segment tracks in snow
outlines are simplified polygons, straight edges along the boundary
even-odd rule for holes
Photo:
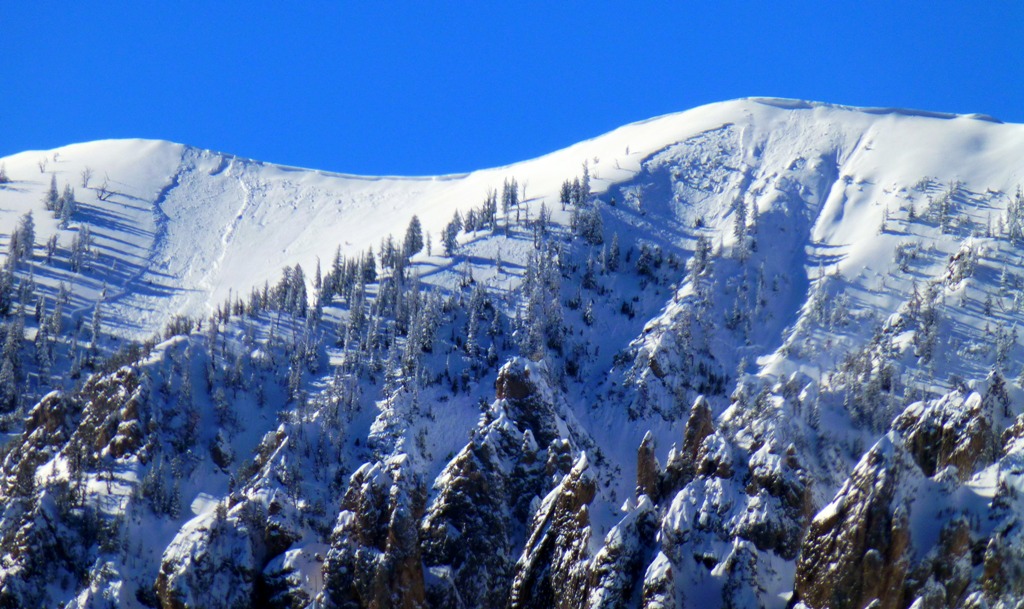
[[[246,165],[242,163],[237,180],[239,185],[243,192],[241,202],[233,216],[224,227],[221,233],[219,251],[211,266],[199,283],[199,287],[211,294],[216,286],[216,277],[226,257],[234,237],[235,232],[245,215],[254,203],[255,193],[258,187],[246,173]],[[207,310],[212,313],[215,305],[211,302],[207,302]]]

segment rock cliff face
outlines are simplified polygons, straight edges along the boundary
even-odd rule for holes
[[[256,506],[242,505],[229,515],[225,506],[220,506],[212,513],[195,518],[177,537],[164,554],[155,587],[162,609],[185,609],[195,607],[208,607],[212,609],[240,609],[253,606],[257,586],[267,554],[261,531],[257,527],[262,515],[248,514]]]
[[[701,395],[695,401],[691,408],[687,419],[681,448],[670,452],[659,490],[657,494],[650,496],[656,501],[662,497],[669,497],[692,480],[697,470],[701,448],[705,439],[714,432],[713,415],[707,400]]]
[[[324,566],[324,605],[331,607],[433,607],[458,608],[512,606],[519,607],[584,606],[588,574],[590,528],[587,506],[595,495],[595,486],[584,456],[573,462],[571,442],[558,433],[567,426],[558,418],[544,369],[517,359],[501,369],[496,382],[496,399],[484,412],[470,442],[450,460],[433,485],[432,499],[407,466],[408,458],[400,453],[376,465],[364,465],[351,476]],[[545,449],[538,446],[537,438],[549,440]]]
[[[93,536],[102,529],[98,507],[84,504],[91,469],[105,471],[107,481],[112,477],[111,454],[120,450],[138,450],[141,438],[139,434],[122,435],[126,422],[134,423],[133,428],[138,431],[137,417],[143,394],[136,373],[128,368],[122,368],[105,377],[93,377],[74,397],[56,391],[48,394],[28,413],[18,450],[6,454],[3,461],[3,487],[6,498],[0,510],[3,525],[0,543],[5,553],[0,571],[0,607],[34,606],[43,602],[44,589],[27,576],[47,578],[53,581],[82,576],[87,571]],[[64,459],[68,464],[68,477],[41,486],[39,468],[54,459]]]
[[[981,466],[990,465],[998,449],[993,424],[994,413],[985,406],[990,403],[975,392],[967,396],[957,393],[953,393],[934,403],[920,403],[906,411],[894,421],[893,428],[905,437],[905,446],[925,475],[930,476],[947,467],[955,467],[959,480],[967,480]]]
[[[495,383],[495,398],[503,402],[509,417],[524,431],[529,430],[540,446],[545,447],[562,438],[563,434],[560,430],[560,422],[555,411],[554,396],[550,385],[542,378],[545,373],[545,366],[520,358],[516,358],[501,368]]]
[[[1009,424],[1007,413],[1014,409],[1004,382],[996,373],[972,391],[962,387],[934,400],[910,404],[893,423],[893,430],[868,451],[836,495],[811,521],[798,558],[792,603],[808,607],[913,607],[917,608],[1015,606],[1023,589],[1017,582],[1024,565],[1019,547],[1010,550],[1004,536],[1021,539],[1019,525],[1020,493],[1015,489],[1016,472],[1024,459],[1015,424],[1005,429],[1001,447],[993,428]],[[952,509],[938,507],[978,499],[984,503]]]
[[[547,478],[538,448],[530,432],[521,432],[507,416],[499,402],[494,420],[485,424],[475,438],[449,463],[435,484],[437,495],[429,507],[420,529],[424,559],[432,584],[427,588],[431,607],[489,607],[503,605],[512,581],[513,553],[523,542],[530,500],[546,489]]]
[[[474,442],[463,450],[445,469],[440,492],[428,510],[420,529],[422,541],[424,564],[439,582],[427,588],[432,607],[483,607],[494,606],[504,599],[511,577],[512,519],[509,507],[510,497],[506,484],[506,472],[502,470],[495,448],[487,443],[478,444]]]
[[[908,456],[899,439],[886,437],[868,451],[834,499],[817,514],[810,524],[797,565],[793,597],[812,608],[861,609],[875,603],[886,609],[903,607],[903,587],[910,560],[910,535],[907,508],[896,489],[908,482]]]
[[[638,605],[642,591],[643,571],[651,560],[657,527],[657,510],[649,498],[642,494],[637,502],[608,534],[601,549],[595,555],[591,563],[589,579],[587,584],[588,596],[585,606],[589,609],[624,609]]]
[[[595,494],[595,484],[588,469],[588,459],[582,454],[562,481],[543,501],[533,518],[529,537],[515,568],[508,605],[510,609],[582,609],[586,605],[589,562],[589,544],[591,532],[588,507]]]
[[[325,561],[325,606],[338,608],[377,607],[383,609],[415,609],[425,606],[424,578],[417,527],[424,510],[424,491],[417,479],[409,473],[404,458],[397,457],[375,465],[365,465],[353,474],[342,504],[342,509],[331,537],[331,547]]]

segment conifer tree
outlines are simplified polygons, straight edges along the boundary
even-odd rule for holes
[[[5,316],[9,314],[14,304],[14,273],[13,268],[9,263],[0,268],[0,316]]]
[[[91,232],[88,225],[84,225],[75,235],[72,241],[70,257],[71,267],[73,271],[77,273],[82,271],[85,265],[86,260],[91,251]]]
[[[91,337],[90,350],[94,356],[98,351],[98,341],[100,336],[102,325],[102,314],[101,312],[102,298],[96,302],[93,310],[93,314],[90,327],[90,335]]]
[[[367,251],[361,262],[361,272],[362,278],[365,283],[374,283],[377,279],[377,268],[372,246]]]
[[[585,205],[589,202],[591,194],[590,176],[588,163],[585,160],[582,166],[582,177],[579,183],[578,198],[577,205]]]
[[[289,311],[300,317],[305,317],[308,310],[308,299],[305,276],[300,264],[296,264],[291,275]]]
[[[572,184],[568,179],[562,183],[560,191],[560,202],[562,207],[562,211],[566,210],[568,205],[572,203],[573,195],[573,189]]]
[[[41,374],[44,378],[48,376],[52,361],[50,351],[50,343],[47,324],[40,324],[35,339],[34,344],[36,352],[36,361]]]
[[[69,185],[66,185],[62,194],[57,203],[57,208],[54,215],[60,220],[60,228],[66,229],[72,217],[76,210],[76,205],[75,196],[73,188]]]
[[[607,258],[607,269],[613,272],[617,271],[619,267],[620,253],[619,237],[617,232],[613,234],[613,235]]]
[[[502,202],[502,212],[505,218],[506,228],[508,228],[510,211],[514,207],[516,210],[516,221],[519,222],[519,213],[518,186],[514,178],[510,180],[506,179],[503,185]]]
[[[7,413],[12,412],[17,408],[18,398],[18,393],[17,389],[18,385],[13,363],[8,358],[4,358],[0,364],[0,412]]]
[[[416,215],[413,215],[408,225],[404,241],[404,257],[410,258],[423,249],[424,243],[422,227],[420,221]]]
[[[0,356],[7,360],[11,361],[16,375],[20,375],[22,369],[20,356],[21,344],[24,338],[24,322],[22,317],[16,316],[13,321],[6,325],[6,333],[2,353]]]
[[[483,220],[492,232],[496,229],[497,219],[497,190],[490,190],[485,200],[483,208]]]
[[[51,180],[49,188],[44,196],[43,201],[47,211],[53,211],[56,209],[59,198],[59,196],[55,174],[51,174]]]
[[[445,228],[443,234],[443,246],[446,256],[450,257],[454,255],[458,249],[458,242],[457,238],[458,234],[462,228],[462,218],[457,210],[452,219]]]
[[[21,246],[23,249],[21,253],[23,257],[31,259],[35,241],[35,226],[32,212],[28,211],[21,218],[19,222],[19,230],[22,235]]]
[[[741,199],[735,204],[734,227],[734,235],[737,241],[736,248],[736,255],[741,261],[745,260],[748,254],[747,233],[747,209],[744,201]]]
[[[599,206],[595,203],[593,206],[579,210],[577,221],[577,228],[580,235],[588,244],[595,245],[599,245],[604,242],[603,231],[604,231],[603,218]]]

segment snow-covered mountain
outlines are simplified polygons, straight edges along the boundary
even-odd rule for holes
[[[785,607],[1015,606],[1023,596],[1024,542],[1018,524],[1024,453],[1023,352],[1015,325],[1024,318],[1024,172],[1024,128],[988,118],[747,98],[639,122],[532,161],[461,175],[413,178],[352,176],[276,166],[165,142],[126,140],[94,142],[0,158],[0,230],[8,253],[1,275],[0,425],[6,434],[0,495],[0,606],[131,607]]]

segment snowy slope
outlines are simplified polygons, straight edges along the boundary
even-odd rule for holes
[[[828,540],[856,537],[862,511],[885,514],[885,553],[907,535],[912,551],[887,566],[913,562],[920,576],[952,531],[983,545],[1010,520],[980,526],[1017,466],[1023,350],[1015,329],[1024,314],[1024,210],[1015,194],[1023,179],[1024,127],[983,118],[772,99],[744,99],[636,123],[537,159],[453,177],[361,177],[276,166],[165,142],[104,141],[0,158],[11,183],[0,186],[0,235],[10,236],[27,210],[36,216],[35,256],[16,273],[47,298],[38,308],[50,311],[61,281],[70,289],[69,326],[85,326],[99,302],[104,334],[147,339],[180,313],[205,321],[201,329],[165,343],[113,375],[90,354],[90,382],[48,381],[42,364],[26,365],[30,416],[5,463],[9,481],[28,470],[41,493],[9,503],[0,521],[1,542],[20,549],[41,526],[94,509],[100,522],[118,522],[126,550],[87,549],[91,587],[81,588],[74,572],[49,595],[85,607],[115,595],[122,606],[194,606],[211,589],[238,607],[270,589],[297,607],[316,597],[334,607],[374,594],[378,605],[460,606],[469,595],[524,608],[585,587],[589,606],[782,606],[792,597],[817,608],[831,594],[807,583],[825,578],[879,594],[847,571]],[[326,294],[323,316],[242,305],[253,289],[277,285],[283,268],[301,264],[309,281],[319,261],[327,277],[337,248],[351,261],[392,234],[400,243],[414,214],[434,242],[403,271],[382,266],[377,279]],[[441,233],[457,210],[464,216],[514,177],[527,202],[488,228],[458,234],[458,252],[443,256]],[[52,176],[74,187],[79,209],[63,230],[42,204]],[[78,454],[87,454],[85,505],[54,516],[61,485],[73,484]],[[69,268],[70,243],[89,227],[95,250],[79,273]],[[559,201],[563,184],[587,173],[592,194],[575,209]],[[30,569],[14,551],[0,563],[0,593]],[[92,333],[77,330],[56,350],[74,360]],[[572,227],[583,213],[600,215],[599,239]],[[488,560],[476,566],[459,554],[463,543]],[[48,263],[42,246],[53,234],[60,247]],[[32,406],[49,387],[68,389]],[[934,585],[953,587],[935,565]],[[56,358],[53,376],[75,366]],[[27,341],[45,324],[28,320]],[[239,310],[220,315],[228,296]]]
[[[811,237],[823,247],[840,247],[850,263],[869,268],[872,253],[845,249],[863,241],[861,231],[873,232],[880,214],[879,206],[896,204],[898,193],[892,189],[931,175],[940,184],[959,177],[968,188],[1013,193],[1018,171],[997,160],[1020,152],[1020,127],[963,117],[920,115],[903,111],[867,110],[775,100],[742,100],[717,104],[637,123],[532,161],[463,175],[431,178],[365,178],[275,166],[164,142],[105,141],[19,154],[1,160],[14,183],[0,191],[0,232],[9,233],[18,217],[31,208],[42,226],[37,241],[42,244],[55,227],[43,219],[41,200],[51,175],[74,186],[83,210],[78,222],[91,224],[104,262],[90,281],[64,278],[84,285],[78,292],[89,303],[105,281],[118,318],[115,330],[140,338],[159,330],[174,313],[206,314],[232,291],[246,291],[276,277],[281,266],[300,263],[308,270],[332,257],[337,244],[349,255],[375,245],[387,234],[400,235],[412,215],[417,214],[434,238],[455,210],[476,205],[508,176],[516,178],[535,205],[543,200],[556,207],[559,184],[589,162],[594,193],[634,178],[644,161],[674,144],[726,125],[747,157],[734,158],[738,169],[760,167],[753,188],[775,189],[787,162],[824,163],[827,171],[839,171],[846,187],[832,189]],[[720,204],[736,194],[723,191],[707,202],[721,215],[729,212]],[[113,196],[99,202],[96,190],[106,178]],[[87,166],[95,173],[89,188],[82,188],[80,173]],[[801,159],[805,149],[835,155],[828,159]],[[771,137],[770,154],[783,158],[759,159],[759,151]],[[678,240],[678,231],[664,237]],[[45,172],[38,165],[46,158]]]

